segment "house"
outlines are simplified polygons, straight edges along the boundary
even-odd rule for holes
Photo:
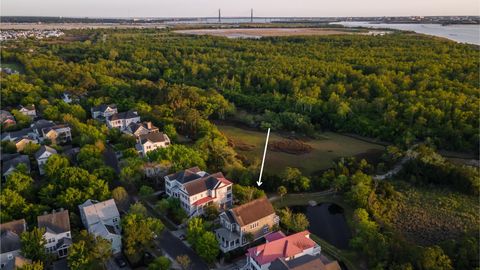
[[[159,163],[151,162],[147,162],[143,164],[143,169],[145,176],[150,178],[155,177],[166,174],[168,171],[170,166]]]
[[[67,93],[63,93],[62,98],[63,101],[68,104],[72,103],[73,99],[69,96],[71,95]]]
[[[57,154],[57,152],[55,149],[48,146],[42,145],[39,150],[35,153],[35,158],[37,162],[39,169],[40,175],[44,175],[45,174],[44,167],[48,159],[51,155]]]
[[[18,108],[19,112],[27,116],[34,118],[37,116],[36,113],[35,105],[33,104],[25,106],[19,105]]]
[[[123,131],[132,123],[139,123],[140,121],[140,117],[136,111],[134,111],[130,110],[125,112],[117,113],[111,115],[106,118],[106,122],[108,127],[111,128],[118,128]]]
[[[45,232],[43,236],[46,242],[45,244],[45,248],[48,253],[52,254],[58,258],[66,257],[68,253],[68,249],[72,243],[72,239],[71,235],[70,226],[69,214],[68,210],[61,209],[58,212],[54,210],[49,214],[45,213],[44,215],[37,217],[38,228],[44,228]]]
[[[4,126],[8,126],[17,124],[16,123],[15,119],[13,116],[10,112],[4,110],[0,110],[0,123]]]
[[[6,223],[0,224],[0,269],[15,269],[15,258],[20,255],[21,247],[20,235],[26,231],[26,221],[23,219],[17,220]]]
[[[136,145],[136,149],[145,157],[148,152],[153,151],[159,148],[165,148],[169,146],[170,145],[170,141],[169,137],[165,134],[161,132],[157,132],[155,133],[151,133],[140,135],[138,139],[138,143]]]
[[[311,255],[307,254],[293,259],[287,260],[284,258],[279,258],[272,262],[269,269],[282,270],[304,270],[308,269],[323,270],[342,270],[338,262],[339,261],[331,261],[327,258],[319,254],[315,255]]]
[[[50,140],[52,144],[63,144],[71,141],[72,139],[71,133],[71,129],[68,125],[64,124],[58,124],[60,125],[49,126],[51,127],[42,128],[42,136],[43,140],[47,140],[46,139]]]
[[[23,137],[16,139],[14,142],[16,146],[18,152],[23,151],[25,147],[26,146],[31,143],[34,144],[38,143],[37,142],[37,140],[29,137]]]
[[[27,173],[30,173],[30,161],[28,155],[20,155],[16,157],[6,161],[2,164],[2,176],[6,177],[12,173],[17,167],[17,166],[21,164],[25,164],[27,171]]]
[[[108,105],[103,105],[95,106],[91,108],[91,112],[92,118],[97,119],[105,119],[109,117],[114,114],[117,114],[118,112],[117,108],[115,104],[112,104]]]
[[[255,247],[249,248],[246,255],[247,257],[247,263],[246,268],[250,270],[258,270],[277,269],[271,264],[278,259],[288,261],[307,255],[314,256],[320,254],[321,250],[320,246],[310,238],[310,231],[303,231],[286,237],[282,232],[276,232],[266,236],[266,243]]]
[[[99,236],[111,242],[113,255],[114,254],[121,252],[122,246],[122,242],[120,222],[120,215],[116,205],[113,199],[112,199],[101,202],[89,200],[79,206],[80,213],[82,222],[89,232],[96,236]]]
[[[31,128],[24,128],[24,129],[16,131],[2,133],[1,136],[1,140],[4,141],[16,141],[17,139],[24,138],[29,138],[33,140],[36,140],[36,135],[33,129]]]
[[[279,218],[275,213],[274,209],[268,198],[264,197],[225,211],[220,214],[220,222],[221,228],[216,230],[216,235],[220,245],[220,249],[224,252],[228,252],[249,243],[247,234],[251,234],[253,240],[256,240],[270,233],[279,223]]]
[[[48,128],[55,126],[56,124],[52,121],[47,120],[43,119],[40,119],[31,124],[31,127],[32,131],[35,135],[38,140],[43,141],[43,134],[42,130]]]
[[[128,125],[124,132],[128,134],[130,134],[138,138],[140,135],[144,135],[150,133],[155,133],[159,132],[159,129],[150,122],[145,122],[141,123],[132,123]]]
[[[204,213],[204,208],[211,205],[215,204],[221,209],[227,209],[231,207],[233,199],[232,192],[232,182],[226,179],[221,172],[216,173],[211,175],[201,170],[197,167],[193,167],[176,173],[165,176],[165,189],[168,196],[180,199],[181,207],[186,211],[189,217],[198,216]]]

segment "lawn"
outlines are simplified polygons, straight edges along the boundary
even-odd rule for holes
[[[480,208],[478,202],[478,197],[455,192],[437,187],[415,187],[403,181],[394,181],[395,189],[401,193],[400,197],[400,201],[396,216],[393,221],[394,228],[403,234],[408,240],[421,245],[428,245],[437,244],[442,241],[448,239],[456,239],[465,232],[477,232],[480,225]]]
[[[384,146],[368,142],[331,132],[326,132],[321,134],[320,139],[312,139],[304,141],[314,149],[311,152],[299,155],[280,152],[268,151],[264,168],[266,172],[275,173],[280,171],[289,166],[299,168],[304,174],[311,175],[331,167],[334,161],[341,157],[358,156],[363,156],[378,157],[384,149]],[[236,147],[237,153],[244,156],[250,161],[256,160],[261,160],[266,137],[266,132],[245,129],[229,125],[217,125],[219,129],[223,133],[236,144],[248,145],[252,148],[247,150]],[[273,132],[270,136],[270,142],[286,139],[281,134]]]

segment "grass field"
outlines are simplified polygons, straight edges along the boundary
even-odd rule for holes
[[[359,156],[374,156],[378,157],[384,149],[383,146],[367,142],[357,139],[331,132],[321,133],[322,139],[309,140],[305,142],[313,148],[311,152],[304,154],[298,155],[279,152],[268,151],[264,168],[266,172],[278,172],[289,166],[301,169],[304,174],[311,175],[319,171],[332,167],[334,161],[340,157]],[[244,156],[250,161],[257,159],[261,161],[266,137],[266,132],[243,129],[238,127],[227,125],[218,125],[219,130],[223,133],[236,144],[248,144],[252,148],[248,150],[244,150],[236,148],[237,153]],[[277,133],[271,133],[270,138],[270,142],[286,139]]]
[[[402,193],[396,217],[393,222],[395,229],[401,232],[408,240],[421,245],[428,245],[437,244],[443,240],[458,238],[464,232],[477,232],[480,225],[480,215],[478,201],[478,197],[454,192],[436,187],[414,187],[407,183],[400,181],[394,182],[395,189]]]

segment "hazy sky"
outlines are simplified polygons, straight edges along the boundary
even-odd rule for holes
[[[250,8],[254,9],[255,16],[309,16],[313,17],[332,16],[397,16],[420,15],[479,15],[479,0],[473,0],[167,0],[24,0],[1,0],[1,16],[57,16],[80,17],[212,17],[217,16],[218,9],[222,9],[222,16],[250,16]]]

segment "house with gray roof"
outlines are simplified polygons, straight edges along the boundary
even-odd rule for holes
[[[92,107],[91,110],[91,112],[92,118],[101,120],[105,119],[114,114],[118,113],[118,110],[116,105],[115,104],[111,104],[107,105],[103,104],[101,105]]]
[[[106,118],[106,123],[109,129],[110,128],[117,128],[123,131],[126,130],[129,125],[133,123],[140,123],[140,117],[136,111],[129,110],[129,111],[117,113],[111,115]]]
[[[24,105],[19,105],[18,108],[19,112],[27,116],[34,118],[37,116],[36,113],[35,105],[33,104],[29,104],[31,105],[22,106]]]
[[[42,145],[39,150],[35,153],[35,159],[36,159],[39,170],[40,175],[44,175],[45,174],[44,167],[49,157],[55,154],[57,154],[57,152],[54,148],[44,145]]]
[[[72,239],[71,235],[70,226],[69,214],[68,210],[59,209],[60,211],[53,210],[52,213],[46,213],[43,215],[37,217],[38,228],[45,228],[45,232],[43,236],[45,240],[45,248],[47,252],[53,255],[58,258],[62,258],[66,257],[68,253],[68,249],[72,243]]]
[[[120,222],[120,215],[114,200],[112,199],[100,202],[89,199],[79,206],[81,220],[88,232],[96,236],[99,236],[111,242],[113,255],[114,254],[121,252],[122,246],[122,242]]]
[[[27,173],[30,173],[30,161],[28,155],[20,155],[16,157],[6,161],[2,164],[2,177],[6,177],[12,173],[17,167],[17,166],[24,163],[27,169]]]
[[[20,255],[21,247],[20,235],[26,231],[26,220],[22,219],[0,224],[0,269],[14,269],[15,262],[15,258]]]
[[[202,215],[206,207],[215,204],[221,209],[227,209],[231,207],[233,202],[232,189],[232,182],[226,179],[220,171],[211,175],[201,170],[197,166],[189,169],[165,176],[165,186],[166,194],[171,197],[178,198],[182,207],[190,217]]]
[[[138,138],[138,143],[136,144],[136,148],[139,153],[144,156],[149,152],[161,148],[165,148],[169,146],[170,146],[170,141],[169,137],[165,134],[161,132],[157,132],[153,133],[149,133],[141,135]]]
[[[13,116],[10,112],[4,110],[0,110],[0,122],[3,126],[7,126],[16,124],[15,118]]]

